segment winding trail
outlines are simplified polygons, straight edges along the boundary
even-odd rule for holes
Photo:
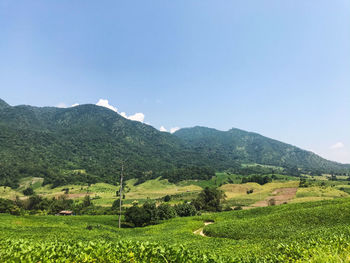
[[[203,231],[204,227],[200,228],[199,229],[194,231],[193,234],[199,235],[205,237],[207,237],[204,233]],[[206,226],[215,223],[213,222],[204,222],[204,226]]]

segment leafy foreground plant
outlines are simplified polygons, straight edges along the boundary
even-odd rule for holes
[[[324,263],[335,262],[350,262],[350,240],[348,236],[342,235],[339,236],[335,235],[329,237],[312,239],[307,241],[299,242],[293,242],[289,244],[281,244],[277,246],[276,251],[265,256],[253,256],[246,262],[316,262],[320,262]]]
[[[91,242],[74,242],[70,241],[66,242],[59,241],[51,242],[32,242],[24,240],[14,240],[9,239],[0,241],[0,256],[1,262],[132,262],[136,263],[140,262],[188,262],[192,263],[201,262],[207,263],[212,262],[227,262],[214,255],[202,254],[190,251],[181,246],[161,246],[155,243],[122,241],[117,243],[103,241]]]

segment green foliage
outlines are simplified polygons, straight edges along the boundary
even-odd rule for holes
[[[267,183],[272,182],[272,181],[271,177],[267,176],[254,175],[247,177],[243,177],[241,182],[242,184],[244,183],[251,182],[255,182],[261,185],[263,185]]]
[[[194,150],[199,151],[206,157],[211,160],[215,160],[216,164],[211,166],[219,170],[227,169],[231,168],[231,171],[238,174],[269,174],[277,171],[271,168],[253,167],[255,169],[259,169],[259,172],[249,170],[253,168],[248,167],[246,173],[241,166],[242,163],[254,163],[284,167],[288,175],[299,176],[301,172],[296,168],[301,168],[311,172],[318,173],[321,171],[329,173],[333,171],[343,172],[349,172],[350,166],[337,163],[326,160],[311,152],[303,150],[294,146],[287,144],[262,136],[258,134],[237,129],[232,129],[228,131],[220,131],[210,128],[198,127],[182,129],[173,134],[185,142],[187,146]]]
[[[349,166],[328,161],[310,152],[256,134],[235,129],[225,132],[199,127],[177,131],[174,135],[159,131],[148,125],[126,119],[111,110],[94,105],[81,105],[76,107],[63,109],[57,108],[40,108],[28,106],[18,106],[12,107],[2,102],[0,109],[0,156],[2,161],[0,165],[0,185],[18,188],[21,177],[44,177],[44,185],[50,184],[54,187],[70,184],[104,182],[114,184],[120,177],[120,161],[128,159],[126,172],[127,178],[137,178],[140,183],[159,177],[168,178],[170,182],[178,182],[185,179],[210,179],[216,171],[231,169],[236,173],[244,174],[272,174],[277,172],[278,168],[264,167],[242,167],[242,163],[257,163],[285,167],[287,172],[290,167],[295,168],[293,174],[301,169],[317,173],[322,172],[349,173]]]
[[[81,249],[75,249],[81,242],[83,247],[89,247],[89,242],[94,242],[93,253],[90,249],[84,255],[89,259],[101,251],[106,258],[110,253],[112,259],[97,258],[95,262],[106,262],[115,261],[117,249],[111,249],[122,240],[135,244],[140,241],[139,245],[149,242],[156,243],[167,252],[168,244],[172,244],[172,248],[179,249],[183,246],[185,250],[201,252],[213,259],[209,262],[347,262],[350,251],[350,205],[349,198],[340,198],[332,201],[315,202],[274,206],[245,210],[216,213],[206,213],[201,216],[189,217],[179,217],[164,221],[159,224],[140,228],[127,228],[117,229],[117,216],[75,216],[69,217],[47,216],[13,216],[4,214],[0,214],[0,230],[1,234],[0,249],[0,257],[4,262],[11,261],[11,256],[18,255],[24,257],[22,261],[18,260],[13,262],[30,262],[29,257],[33,257],[37,263],[36,253],[44,255],[55,252],[60,261],[67,257],[67,262],[80,262]],[[214,222],[213,224],[205,226],[203,230],[207,237],[202,237],[192,233],[197,230],[203,228],[204,222]],[[65,254],[60,250],[61,242],[67,244]],[[181,262],[174,259],[167,258],[168,262]],[[107,242],[110,246],[97,247]],[[70,250],[76,257],[71,259]],[[130,250],[136,257],[138,252]],[[144,262],[157,262],[157,260],[148,261],[144,259]],[[36,244],[41,244],[43,248],[38,248]],[[18,239],[23,239],[21,246]],[[221,257],[212,258],[219,254]],[[12,246],[8,241],[14,242]],[[125,255],[129,254],[122,250]]]
[[[312,185],[310,182],[309,182],[304,178],[300,178],[299,187],[302,188],[306,188]]]
[[[27,196],[33,195],[34,194],[34,190],[30,187],[26,188],[24,191],[23,189],[23,194]]]
[[[171,196],[170,195],[166,195],[165,197],[164,195],[163,201],[165,202],[169,202],[171,200]]]
[[[196,210],[195,206],[189,203],[183,203],[174,206],[176,212],[178,216],[182,217],[193,216],[197,214],[197,210]]]
[[[173,218],[177,216],[177,215],[176,211],[174,207],[168,204],[161,204],[157,207],[157,211],[159,220],[165,220]]]
[[[192,167],[188,167],[170,170],[162,174],[163,177],[168,179],[169,182],[174,183],[184,180],[198,179],[203,180],[208,180],[215,176],[215,170],[211,168],[205,167],[198,167],[190,166]]]
[[[137,178],[142,182],[160,176],[168,171],[178,168],[207,166],[207,162],[201,155],[186,148],[178,138],[168,133],[163,133],[148,125],[126,119],[111,110],[94,105],[81,105],[77,107],[64,109],[54,108],[40,108],[27,106],[5,107],[0,107],[0,156],[2,161],[0,167],[0,185],[6,185],[12,187],[18,187],[19,179],[25,177],[41,177],[45,179],[44,184],[50,184],[54,187],[70,184],[85,183],[91,184],[99,182],[115,183],[120,175],[120,161],[128,159],[126,172],[127,178]],[[173,175],[172,180],[177,180]]]
[[[17,206],[15,202],[6,199],[0,198],[0,213],[8,213],[14,215],[20,215],[22,213],[21,209]]]
[[[125,221],[129,223],[131,223],[136,227],[140,227],[145,226],[151,223],[151,215],[144,207],[140,207],[136,205],[126,209],[125,214]]]
[[[193,202],[193,203],[197,210],[202,210],[215,212],[220,211],[222,211],[222,207],[221,202],[224,200],[225,196],[224,192],[221,190],[216,188],[212,188],[206,187],[203,191],[199,193],[198,197]]]
[[[181,246],[162,246],[156,243],[122,241],[114,243],[100,240],[85,242],[60,241],[48,242],[29,242],[25,240],[20,240],[9,239],[0,241],[0,257],[2,262],[84,262],[133,262],[137,263],[150,262],[178,262],[180,263],[191,262],[195,263],[217,262],[223,261],[217,256],[195,252],[188,250]]]

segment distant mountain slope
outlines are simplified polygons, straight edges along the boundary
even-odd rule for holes
[[[299,168],[304,168],[308,170],[332,171],[338,171],[350,168],[350,165],[345,165],[327,160],[313,153],[285,143],[265,137],[256,133],[248,132],[234,128],[228,131],[220,131],[209,128],[199,126],[192,128],[183,128],[173,134],[181,139],[194,151],[202,153],[211,159],[223,159],[227,163],[235,161],[246,163],[254,163],[287,167],[295,166]]]
[[[153,177],[161,171],[184,165],[200,165],[203,160],[194,153],[189,152],[180,140],[168,133],[160,132],[151,126],[135,121],[131,121],[108,109],[94,105],[83,105],[65,109],[49,107],[42,108],[27,106],[3,107],[0,111],[0,184],[7,180],[23,176],[40,176],[45,177],[51,182],[57,180],[56,184],[63,184],[64,180],[71,181],[73,177],[77,177],[77,181],[91,181],[95,180],[109,182],[115,182],[120,170],[120,160],[127,160],[128,176],[133,177]],[[86,170],[88,174],[65,174],[65,170],[82,170]]]
[[[4,108],[10,107],[10,105],[9,105],[4,101],[1,99],[0,100],[0,110]]]
[[[178,130],[174,135],[159,131],[151,126],[139,122],[128,120],[111,110],[94,105],[83,105],[66,109],[51,107],[35,107],[22,105],[12,107],[0,99],[0,185],[15,186],[19,178],[27,176],[44,177],[46,183],[52,183],[57,186],[68,183],[89,182],[104,182],[115,183],[120,173],[120,160],[126,160],[128,178],[138,178],[143,181],[160,176],[168,176],[172,181],[189,176],[200,178],[204,178],[212,172],[195,168],[208,166],[216,170],[222,170],[234,167],[246,162],[284,166],[296,166],[308,169],[319,169],[323,171],[335,170],[340,171],[348,166],[328,161],[310,152],[256,134],[234,129],[227,132],[223,132],[213,129],[198,127]],[[177,168],[186,168],[181,170],[173,171]]]

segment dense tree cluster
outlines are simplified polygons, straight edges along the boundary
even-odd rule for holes
[[[259,183],[257,184],[263,185],[267,183],[272,182],[272,178],[268,176],[253,175],[251,176],[243,177],[241,182],[243,183],[252,182]]]
[[[198,197],[193,202],[193,203],[197,210],[202,210],[216,212],[222,211],[222,207],[221,202],[224,200],[225,196],[224,192],[221,190],[216,188],[212,188],[206,187],[203,191],[199,193]]]
[[[113,208],[115,207],[110,208],[95,206],[92,202],[89,195],[85,196],[84,201],[75,201],[66,197],[66,195],[62,195],[57,198],[46,198],[34,194],[25,200],[21,200],[17,197],[15,201],[0,198],[0,213],[8,213],[16,215],[35,214],[45,214],[54,215],[63,210],[71,210],[75,214],[86,214],[90,215],[107,214],[117,214],[117,209]]]
[[[215,176],[215,170],[211,168],[207,167],[187,167],[183,168],[175,169],[168,171],[164,173],[162,173],[162,177],[168,179],[169,181],[170,182],[175,183],[184,180],[200,179],[201,180],[208,180]]]
[[[216,188],[207,188],[202,191],[196,199],[190,202],[186,202],[172,206],[168,204],[163,203],[157,206],[155,202],[148,201],[141,206],[139,206],[135,203],[132,207],[127,208],[125,212],[125,221],[129,226],[136,227],[140,227],[152,224],[157,224],[161,220],[165,220],[173,218],[178,216],[181,217],[194,216],[200,211],[208,211],[217,212],[222,211],[222,204],[221,204],[225,197],[224,192]]]

